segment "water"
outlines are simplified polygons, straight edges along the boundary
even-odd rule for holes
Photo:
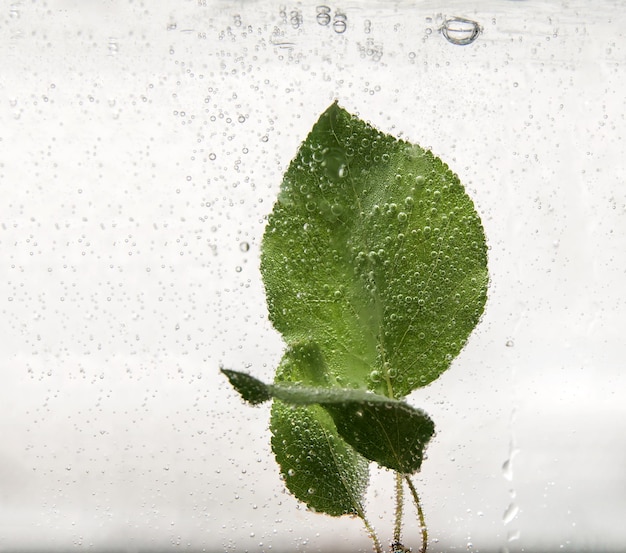
[[[218,365],[247,370],[268,381],[281,355],[282,343],[267,321],[258,265],[260,238],[285,169],[317,117],[333,100],[385,131],[432,149],[461,177],[482,216],[490,247],[491,288],[484,318],[450,371],[409,400],[434,418],[438,428],[418,482],[434,551],[565,551],[621,551],[626,545],[624,475],[623,337],[626,258],[626,189],[624,185],[625,17],[622,2],[434,2],[216,2],[116,2],[95,6],[69,0],[12,4],[0,26],[3,70],[0,82],[0,336],[0,491],[0,549],[123,549],[270,551],[369,551],[370,545],[359,523],[305,512],[284,491],[269,449],[266,408],[244,408],[219,375]],[[369,516],[385,540],[391,531],[393,483],[387,473],[374,471]],[[418,521],[406,524],[404,544],[419,547]]]

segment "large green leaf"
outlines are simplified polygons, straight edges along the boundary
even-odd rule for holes
[[[305,342],[318,344],[326,363],[328,386],[368,388],[386,396],[399,398],[439,377],[459,352],[483,311],[487,285],[486,241],[480,219],[458,179],[443,162],[429,152],[381,132],[334,104],[321,116],[289,166],[263,238],[261,264],[271,321],[289,345]]]

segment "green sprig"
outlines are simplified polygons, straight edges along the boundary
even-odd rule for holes
[[[406,481],[417,508],[423,535],[422,551],[426,551],[427,533],[418,496],[408,475],[420,469],[426,445],[434,433],[434,424],[427,414],[401,400],[412,391],[430,383],[449,367],[468,339],[484,309],[488,282],[486,241],[480,218],[457,176],[433,153],[381,132],[333,103],[319,118],[287,170],[262,240],[261,265],[270,319],[288,346],[272,384],[265,384],[250,375],[230,370],[222,370],[247,402],[255,404],[273,399],[271,418],[272,447],[289,490],[312,509],[332,515],[355,514],[362,518],[378,552],[383,549],[364,513],[363,500],[368,483],[368,464],[372,461],[397,472],[396,487],[397,499],[393,550],[401,550],[402,481]]]

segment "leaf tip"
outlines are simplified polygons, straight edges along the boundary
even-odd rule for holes
[[[228,379],[230,383],[239,393],[245,401],[253,405],[259,404],[271,399],[271,394],[268,386],[261,381],[248,374],[237,371],[222,368],[220,370]]]

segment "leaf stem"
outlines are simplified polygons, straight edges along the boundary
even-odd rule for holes
[[[374,544],[374,549],[375,553],[383,553],[382,547],[376,533],[374,529],[369,522],[362,511],[358,514],[363,521],[363,522],[368,533]]]
[[[426,553],[428,544],[428,534],[424,516],[419,497],[413,483],[408,475],[406,475],[405,478],[417,509],[418,516],[421,529],[422,537],[422,547],[419,553]]]
[[[396,493],[395,525],[394,530],[394,543],[400,543],[401,539],[402,522],[403,512],[403,505],[404,501],[402,475],[397,472],[395,473]]]

